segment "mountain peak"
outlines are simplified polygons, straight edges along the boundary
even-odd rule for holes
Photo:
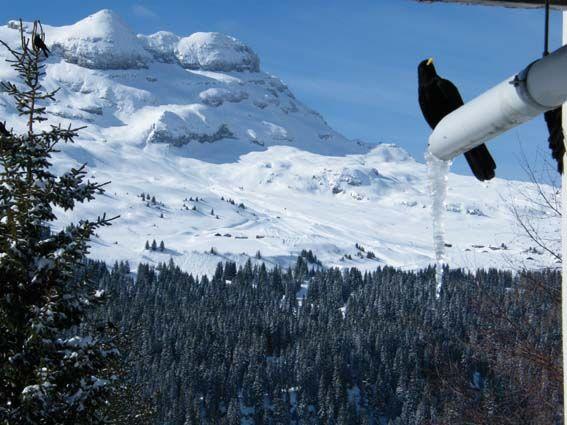
[[[119,14],[110,9],[103,9],[86,17],[72,25],[66,28],[72,27],[82,32],[84,36],[93,35],[110,34],[114,34],[126,32],[131,34],[133,33],[127,23],[123,20]]]
[[[169,31],[159,31],[150,35],[136,35],[120,15],[110,9],[103,9],[71,25],[56,27],[45,25],[46,42],[56,55],[63,57],[66,62],[93,69],[133,69],[146,68],[154,61],[181,65],[185,69],[221,72],[260,72],[260,61],[258,55],[248,46],[234,37],[216,32],[198,32],[185,37],[181,37]],[[19,29],[19,22],[9,21],[7,27],[11,29]],[[17,39],[11,34],[7,41],[17,43]],[[24,26],[26,31],[31,31],[31,24],[26,22]]]
[[[60,53],[67,61],[87,68],[104,69],[116,69],[139,68],[145,67],[152,58],[150,54],[144,49],[134,33],[118,14],[109,9],[104,9],[68,26],[46,28],[47,42],[55,52]]]
[[[260,70],[259,65],[259,58],[253,50],[235,38],[227,35],[216,32],[198,32],[180,40],[176,50],[178,58],[182,66],[191,69],[201,69],[215,71],[246,71],[257,72]]]
[[[84,21],[90,20],[107,21],[118,20],[122,21],[121,17],[115,12],[111,9],[102,9],[81,20]]]
[[[198,32],[185,37],[180,37],[172,32],[160,31],[150,35],[137,35],[144,47],[158,62],[173,63],[178,63],[186,69],[213,71],[220,72],[242,71],[260,72],[260,61],[256,53],[248,46],[231,36],[215,32]]]

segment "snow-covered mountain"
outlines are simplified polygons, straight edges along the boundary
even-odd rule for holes
[[[219,260],[227,258],[241,262],[252,256],[255,261],[286,265],[304,249],[311,249],[326,265],[372,268],[383,263],[413,269],[433,262],[430,207],[426,167],[396,145],[373,145],[349,140],[331,128],[318,113],[301,104],[281,80],[261,70],[260,60],[251,48],[232,37],[216,33],[197,33],[184,37],[167,32],[137,36],[117,14],[105,9],[72,25],[61,27],[44,26],[47,44],[54,53],[48,58],[44,86],[50,89],[60,87],[56,103],[48,106],[51,122],[88,126],[75,145],[64,146],[53,162],[57,170],[87,161],[92,175],[99,181],[112,180],[108,193],[70,213],[60,212],[60,227],[83,216],[94,216],[104,212],[122,215],[113,227],[101,232],[92,244],[91,256],[109,261],[122,260],[155,263],[172,259],[184,269],[198,273],[211,271]],[[484,186],[470,177],[450,175],[446,225],[449,264],[470,267],[553,264],[553,258],[529,247],[508,208],[514,200],[552,232],[556,224],[544,210],[515,195],[533,190],[529,184],[498,179]],[[12,102],[5,93],[0,93],[0,115],[14,129],[22,128]],[[19,40],[18,23],[12,21],[0,28],[0,38],[16,47]],[[0,80],[15,80],[15,72],[3,60],[0,64]],[[165,243],[164,252],[145,250],[145,242]],[[0,49],[0,59],[7,58],[7,52]]]

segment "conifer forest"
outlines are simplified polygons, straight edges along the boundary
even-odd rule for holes
[[[560,285],[560,273],[554,272],[512,274],[495,270],[480,270],[473,274],[459,270],[447,270],[441,299],[434,297],[434,269],[406,273],[387,266],[365,274],[357,270],[322,269],[300,256],[294,268],[268,270],[264,265],[237,268],[234,263],[219,263],[214,276],[199,278],[168,264],[154,268],[141,265],[133,278],[127,264],[117,264],[109,271],[102,263],[93,268],[102,287],[114,295],[99,319],[114,322],[130,337],[128,355],[133,361],[128,377],[144,397],[155,402],[157,423],[177,425],[196,424],[391,424],[522,423],[529,424],[558,423],[557,411],[551,407],[561,399],[560,339],[556,299]]]

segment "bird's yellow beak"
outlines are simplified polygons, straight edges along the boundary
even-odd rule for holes
[[[433,58],[429,58],[426,63],[427,66],[430,66],[433,62]]]

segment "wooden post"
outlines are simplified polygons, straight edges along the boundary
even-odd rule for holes
[[[561,290],[562,298],[561,312],[562,317],[561,321],[562,325],[562,353],[563,375],[563,389],[564,395],[563,399],[564,423],[567,423],[567,331],[567,173],[564,167],[564,171],[562,178],[562,194],[561,198],[562,206],[562,228],[561,232],[562,244],[562,286]],[[562,106],[562,116],[563,134],[567,137],[567,102]],[[562,44],[567,46],[567,11],[563,11],[563,29]],[[563,158],[563,165],[567,168],[567,152]]]

